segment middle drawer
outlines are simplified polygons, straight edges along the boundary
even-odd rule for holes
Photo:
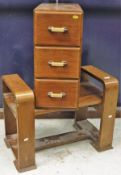
[[[79,78],[80,76],[80,70],[81,60],[80,55],[81,53],[80,48],[76,48],[70,47],[71,48],[61,47],[35,47],[34,50],[34,72],[35,70],[34,75],[37,78]]]

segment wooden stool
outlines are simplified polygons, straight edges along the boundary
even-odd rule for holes
[[[35,140],[35,132],[34,119],[36,115],[51,113],[59,111],[63,111],[66,109],[35,109],[34,96],[33,92],[17,74],[3,76],[2,81],[3,79],[3,99],[4,105],[5,127],[6,134],[5,141],[7,146],[11,148],[16,158],[15,163],[16,167],[19,172],[29,170],[35,168],[35,150],[40,150],[69,143],[86,139],[90,139],[92,141],[92,145],[99,151],[106,150],[112,148],[112,144],[114,125],[118,93],[118,83],[117,79],[106,73],[92,66],[84,66],[80,69],[82,69],[83,75],[88,75],[94,78],[102,83],[103,87],[103,93],[98,89],[83,76],[85,81],[81,82],[80,86],[79,107],[83,112],[83,118],[76,118],[76,113],[77,115],[79,109],[75,109],[75,124],[77,131],[66,133],[56,136],[52,136]],[[86,108],[89,106],[96,106],[101,104],[102,108],[102,112],[99,132],[90,122],[86,120]]]

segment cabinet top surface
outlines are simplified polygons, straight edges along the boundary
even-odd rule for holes
[[[83,11],[79,4],[75,4],[71,3],[73,4],[67,3],[59,3],[58,5],[55,3],[44,3],[40,4],[40,5],[36,7],[34,11],[36,12],[37,10],[37,12],[40,11],[50,11],[65,12],[78,12],[83,13]]]

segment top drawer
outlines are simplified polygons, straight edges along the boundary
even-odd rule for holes
[[[57,10],[55,7],[55,10],[46,10],[42,8],[38,8],[40,9],[35,9],[34,14],[34,41],[35,45],[52,46],[80,46],[81,44],[82,38],[83,20],[83,13],[80,9],[80,11],[65,11]]]

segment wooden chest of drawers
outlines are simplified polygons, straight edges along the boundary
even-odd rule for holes
[[[66,108],[78,108],[78,102],[80,78],[81,53],[82,47],[82,40],[83,18],[83,12],[80,6],[76,4],[59,4],[58,6],[55,4],[40,4],[34,11],[34,67],[35,91],[34,89],[36,100],[36,107],[43,107]]]

